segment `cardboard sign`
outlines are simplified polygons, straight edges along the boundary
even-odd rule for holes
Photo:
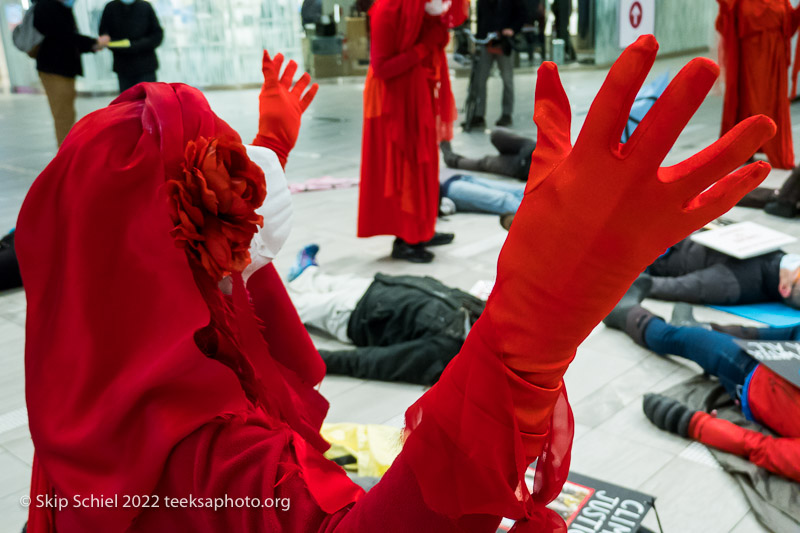
[[[640,36],[655,33],[655,0],[620,0],[619,5],[619,48],[625,48],[637,40]]]
[[[795,237],[752,222],[741,222],[722,227],[718,229],[696,233],[690,237],[693,241],[720,252],[738,259],[747,259],[778,250],[783,246],[796,241]]]
[[[735,342],[752,357],[800,389],[800,341],[751,341],[736,339]]]
[[[637,531],[647,513],[653,506],[655,497],[593,478],[570,472],[568,479],[558,497],[546,507],[557,512],[567,524],[569,533],[595,533],[601,531]],[[496,532],[507,532],[513,527],[514,521],[504,519]],[[525,477],[528,485],[531,489],[535,470],[529,467]]]

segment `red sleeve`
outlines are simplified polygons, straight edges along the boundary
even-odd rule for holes
[[[753,463],[771,472],[800,483],[800,438],[776,438],[742,428],[726,420],[716,418],[704,412],[699,412],[694,415],[690,424],[690,437],[703,443],[726,452],[746,458]]]
[[[289,430],[270,429],[257,414],[246,420],[236,418],[208,424],[187,438],[172,452],[157,492],[161,497],[160,506],[137,517],[135,531],[194,531],[198,533],[225,531],[301,532],[340,533],[432,531],[454,533],[466,530],[477,533],[496,531],[500,518],[474,515],[456,521],[431,511],[423,500],[418,484],[402,453],[380,482],[366,495],[352,484],[340,467],[318,455],[319,462],[313,469],[301,464],[297,436]],[[216,510],[212,507],[175,508],[167,505],[188,498],[203,499],[205,495],[231,499]],[[318,487],[341,494],[334,508],[324,509],[317,501]],[[237,507],[236,499],[253,498],[260,502],[258,506]]]
[[[787,12],[791,14],[790,29],[790,36],[794,35],[797,30],[800,23],[800,5],[796,8],[792,7],[790,2],[787,0],[786,2],[787,8]]]
[[[272,357],[288,368],[296,372],[305,383],[316,386],[325,375],[325,366],[314,345],[306,329],[303,325],[273,264],[270,263],[252,274],[247,282],[247,287],[255,313],[262,324],[262,333],[269,347]]]
[[[424,45],[418,44],[406,50],[398,52],[395,33],[396,29],[392,27],[393,22],[380,11],[371,18],[371,40],[370,63],[374,76],[384,80],[396,77],[410,70],[424,58],[427,52]]]

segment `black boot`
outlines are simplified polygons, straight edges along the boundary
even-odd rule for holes
[[[649,393],[644,395],[643,402],[643,409],[646,417],[658,427],[663,430],[671,432],[683,437],[689,437],[689,426],[692,418],[697,411],[692,410],[678,401],[660,394]]]
[[[459,161],[463,158],[452,151],[451,145],[449,141],[443,141],[440,143],[440,147],[443,157],[444,161],[447,167],[457,169],[459,165]]]
[[[423,244],[410,244],[399,238],[396,238],[394,242],[391,257],[395,259],[400,259],[415,263],[429,263],[434,259],[434,254],[427,250],[425,248]]]
[[[652,278],[645,274],[641,274],[615,307],[603,321],[606,326],[623,331],[629,335],[636,343],[646,347],[644,343],[644,331],[649,321],[656,316],[643,308],[639,304],[649,293],[652,283]]]
[[[628,314],[632,308],[637,307],[649,294],[652,284],[652,278],[645,274],[641,274],[635,281],[610,313],[603,321],[604,324],[612,328],[624,331]]]
[[[794,218],[798,215],[798,209],[797,204],[776,200],[767,203],[764,208],[764,211],[768,214],[789,219]]]
[[[435,232],[433,237],[430,240],[419,243],[423,246],[438,246],[442,245],[449,244],[454,240],[454,233],[443,233]]]

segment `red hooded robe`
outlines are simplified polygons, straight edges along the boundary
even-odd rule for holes
[[[462,23],[466,15],[464,2],[456,0],[444,15],[435,18],[424,14],[425,0],[378,0],[370,10],[371,32],[371,62],[364,91],[364,119],[358,225],[358,236],[394,235],[410,243],[418,243],[433,238],[439,202],[438,141],[452,139],[452,127],[456,114],[444,48],[439,48],[421,59],[419,51],[427,31],[438,24],[453,27]]]
[[[455,478],[436,503],[425,499],[414,469],[442,463],[447,449],[415,446],[415,453],[403,452],[379,484],[366,494],[349,480],[342,469],[321,455],[328,446],[317,432],[329,406],[316,389],[325,368],[274,269],[270,264],[251,275],[245,288],[240,272],[230,267],[234,294],[224,297],[206,264],[176,244],[191,222],[203,235],[196,240],[215,258],[247,251],[255,225],[230,223],[233,211],[253,222],[255,203],[236,175],[202,166],[206,182],[217,181],[217,188],[195,188],[193,194],[176,196],[173,181],[187,175],[187,148],[214,139],[244,154],[238,135],[212,112],[200,92],[184,85],[141,84],[75,125],[56,157],[34,183],[20,213],[16,244],[27,296],[26,389],[30,428],[35,450],[28,529],[29,533],[222,531],[307,532],[493,532],[501,518],[476,508],[446,516],[430,505],[460,498]],[[514,439],[512,407],[508,397],[497,406]],[[258,189],[258,172],[246,157],[237,159]],[[109,505],[77,506],[90,497],[114,499]],[[510,445],[495,445],[498,455],[520,457]],[[68,502],[59,509],[40,503],[57,496]],[[172,210],[178,198],[183,208],[178,227]],[[488,488],[472,491],[478,500],[489,495]],[[205,228],[223,227],[213,240]],[[241,200],[251,201],[250,212],[242,208]],[[217,162],[225,157],[219,144]],[[499,392],[486,388],[492,400]]]
[[[794,157],[788,95],[788,70],[791,61],[790,40],[800,21],[800,11],[792,8],[788,0],[718,0],[720,8],[716,26],[721,35],[721,63],[725,70],[725,92],[721,134],[725,134],[739,122],[751,116],[763,114],[773,119],[778,128],[777,134],[761,148],[773,167],[787,169],[794,168]]]

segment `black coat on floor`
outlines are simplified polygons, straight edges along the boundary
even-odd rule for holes
[[[136,0],[131,4],[125,4],[119,0],[112,0],[104,8],[99,28],[100,35],[109,35],[112,41],[128,39],[132,45],[128,48],[112,48],[114,60],[113,69],[116,73],[130,77],[150,73],[155,73],[158,68],[158,61],[155,50],[161,43],[163,39],[163,30],[150,3],[143,0]]]
[[[348,336],[358,348],[352,350],[320,351],[329,373],[350,375],[354,377],[390,381],[401,381],[429,385],[437,381],[445,367],[460,350],[469,327],[481,313],[485,305],[483,301],[465,292],[446,286],[434,278],[411,276],[392,276],[377,274],[373,282],[355,308],[348,325]]]
[[[93,47],[96,43],[96,38],[79,34],[72,9],[57,0],[38,0],[34,5],[34,26],[44,37],[36,57],[38,71],[51,74],[55,74],[70,78],[83,74],[80,54],[92,51]]]

